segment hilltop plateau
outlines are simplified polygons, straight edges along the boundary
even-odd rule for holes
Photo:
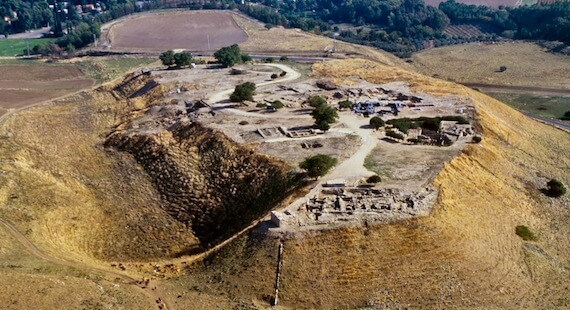
[[[277,281],[279,290],[278,308],[393,308],[494,308],[501,309],[570,307],[570,206],[568,195],[553,199],[541,193],[551,178],[570,185],[570,133],[535,121],[499,101],[464,86],[413,72],[411,66],[382,52],[350,44],[339,44],[339,58],[304,65],[290,61],[252,62],[225,69],[215,64],[201,64],[181,69],[148,66],[97,87],[6,115],[0,126],[0,272],[1,303],[13,309],[40,308],[196,309],[200,308],[267,309],[275,302]],[[278,34],[298,35],[306,44],[298,49],[303,53],[332,40],[281,28],[266,29],[232,15],[248,36],[242,49],[280,53],[296,49]],[[298,166],[306,157],[322,153],[337,158],[337,166],[319,179],[308,178]],[[315,128],[312,116],[318,107],[334,109],[338,117],[323,129]],[[256,84],[253,100],[229,101],[235,86],[247,82]],[[534,235],[525,240],[515,233],[522,224]],[[382,125],[372,127],[371,116],[382,117]],[[318,95],[325,103],[311,104]],[[354,103],[353,108],[342,108],[347,101]],[[378,175],[380,182],[368,181]]]

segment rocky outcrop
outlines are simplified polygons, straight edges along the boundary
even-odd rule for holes
[[[276,203],[282,199],[293,185],[295,176],[287,165],[269,157],[258,154],[230,140],[222,134],[195,123],[191,124],[186,123],[156,134],[127,134],[120,131],[110,135],[105,143],[105,147],[132,155],[134,159],[145,171],[160,194],[164,209],[174,218],[190,227],[203,246],[208,247],[239,231],[271,209]]]

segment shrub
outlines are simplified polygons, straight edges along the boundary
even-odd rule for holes
[[[271,79],[275,79],[278,78],[278,75],[274,73],[274,74],[271,75]]]
[[[386,132],[386,136],[391,137],[397,139],[403,140],[404,138],[404,136],[403,135],[393,131],[389,130],[387,131]]]
[[[515,233],[524,240],[527,241],[532,241],[536,240],[536,238],[534,234],[532,233],[528,227],[523,225],[520,225],[515,228]]]
[[[299,165],[300,168],[306,170],[309,176],[317,178],[325,175],[337,163],[337,159],[323,154],[319,154],[311,157],[308,157],[302,162]]]
[[[242,54],[240,55],[241,61],[241,62],[245,63],[246,62],[251,62],[253,60],[251,56],[248,54]]]
[[[372,175],[374,176],[370,176],[366,181],[369,183],[374,184],[381,182],[381,180],[380,176],[376,175]]]
[[[289,60],[287,56],[281,56],[280,59],[280,61],[288,61]]]
[[[472,138],[472,142],[476,143],[480,143],[482,140],[483,139],[479,136],[475,136]]]
[[[163,52],[159,57],[159,58],[164,66],[173,66],[175,64],[174,55],[175,55],[173,51],[171,50],[170,50]]]
[[[564,120],[570,121],[570,111],[566,111],[564,115],[565,116],[563,116],[559,119]]]
[[[271,57],[267,57],[265,61],[268,63],[272,63],[276,60],[275,59]]]
[[[287,73],[286,71],[282,71],[279,75],[280,77],[284,77]]]
[[[375,129],[377,129],[381,127],[385,126],[385,122],[379,117],[375,117],[377,116],[373,117],[372,117],[369,122],[370,126],[374,128]]]
[[[327,103],[327,101],[323,98],[317,95],[313,95],[315,96],[310,96],[307,101],[308,104],[312,107],[318,108],[317,107],[319,106],[328,104]]]
[[[547,184],[546,194],[551,197],[555,197],[556,198],[561,196],[565,194],[566,193],[566,189],[562,183],[558,180],[556,179],[551,179]]]
[[[284,105],[281,101],[277,100],[276,100],[272,102],[271,106],[276,109],[280,109],[284,107]]]
[[[247,125],[250,123],[247,121],[241,121],[237,124],[242,125]]]
[[[353,102],[352,102],[348,100],[343,100],[345,101],[341,101],[337,104],[339,104],[339,108],[342,109],[352,109],[353,105]]]

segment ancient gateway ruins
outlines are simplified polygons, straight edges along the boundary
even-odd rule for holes
[[[410,218],[414,216],[424,216],[429,214],[437,195],[435,190],[427,188],[417,192],[407,192],[396,188],[334,187],[332,188],[324,188],[314,197],[306,200],[299,205],[291,205],[287,210],[280,212],[275,210],[271,214],[271,221],[280,228],[295,227],[309,227],[334,226],[335,224],[369,222],[388,222]]]

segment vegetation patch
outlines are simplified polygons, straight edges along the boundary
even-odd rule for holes
[[[34,46],[47,42],[52,42],[54,39],[41,38],[39,39],[0,39],[0,56],[5,57],[20,55],[26,55],[27,51],[28,45],[30,49],[30,54],[34,54],[33,50]]]
[[[570,111],[570,96],[543,96],[528,94],[506,93],[486,93],[490,96],[505,103],[518,110],[531,115],[540,117],[551,118],[563,118],[566,112]],[[570,112],[567,118],[570,120]]]
[[[520,225],[515,228],[515,233],[524,240],[527,241],[535,241],[536,239],[535,235],[532,232],[528,227],[523,225]]]

